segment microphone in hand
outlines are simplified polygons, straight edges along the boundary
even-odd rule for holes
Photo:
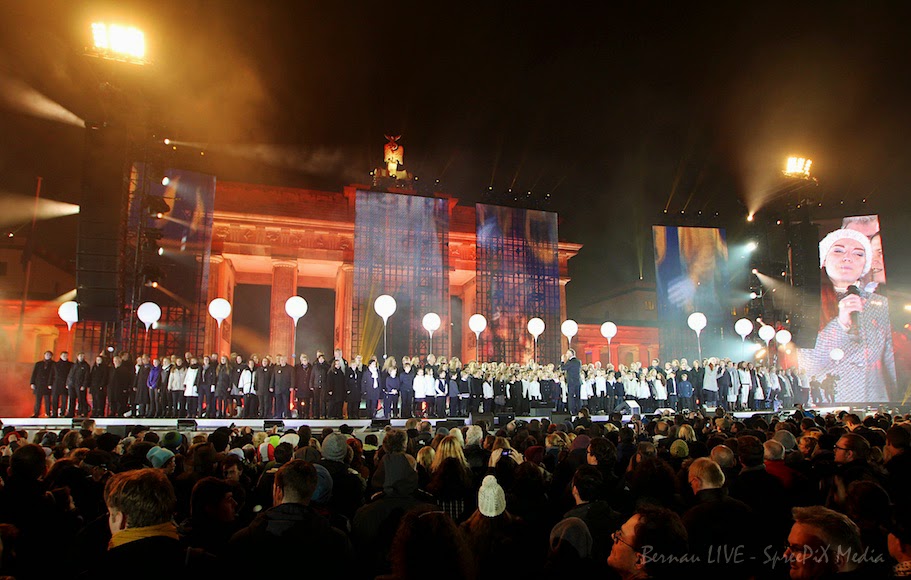
[[[849,313],[850,318],[851,326],[848,332],[852,334],[858,333],[858,318],[859,314],[856,310]],[[861,296],[860,291],[857,285],[849,285],[846,291],[846,296],[851,295]]]

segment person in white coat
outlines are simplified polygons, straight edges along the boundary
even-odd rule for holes
[[[183,407],[184,385],[184,380],[186,375],[187,369],[182,358],[176,356],[173,367],[170,370],[168,382],[168,390],[170,397],[170,404],[168,410],[168,416],[175,417],[179,417],[180,411]]]
[[[198,404],[198,387],[201,377],[201,367],[195,357],[192,357],[184,379],[184,406],[179,415],[190,418],[194,418],[197,416]]]
[[[255,384],[255,374],[256,364],[252,358],[247,361],[246,365],[241,371],[238,382],[238,389],[243,399],[243,410],[242,414],[243,418],[255,418],[257,399]]]

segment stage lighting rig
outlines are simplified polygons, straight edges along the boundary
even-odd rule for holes
[[[94,22],[91,27],[93,45],[86,50],[87,54],[110,60],[122,61],[137,64],[146,64],[146,49],[144,33],[137,28],[114,23]]]
[[[162,197],[151,195],[147,195],[145,199],[145,203],[149,216],[155,217],[159,219],[163,218],[165,214],[171,211],[171,207],[167,203]]]

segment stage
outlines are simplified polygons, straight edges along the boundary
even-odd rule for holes
[[[250,427],[255,431],[268,431],[275,429],[280,433],[290,429],[296,430],[302,425],[309,425],[317,436],[326,426],[336,430],[343,425],[349,425],[358,435],[382,431],[387,424],[397,428],[404,428],[407,419],[394,418],[389,420],[351,419],[223,419],[131,418],[108,418],[100,417],[95,419],[96,427],[108,430],[122,436],[128,434],[134,426],[141,425],[162,435],[166,432],[175,430],[184,433],[209,433],[220,427]],[[511,413],[489,414],[472,417],[458,417],[435,419],[427,419],[435,428],[439,425],[449,428],[472,423],[472,419],[486,421],[489,431],[505,426],[512,418],[527,422],[546,418],[554,422],[564,423],[571,418],[568,413],[551,413],[532,416],[516,416]],[[58,431],[65,429],[81,427],[83,418],[44,418],[2,417],[3,426],[13,426],[27,431],[31,434],[40,430]],[[776,416],[790,415],[794,410],[779,412],[768,410],[733,412],[734,416],[741,420],[760,415],[768,420]],[[871,412],[870,408],[859,408],[847,406],[817,407],[810,409],[822,415],[844,410],[856,412],[862,416]],[[609,421],[608,415],[592,415],[591,420],[596,423]],[[632,415],[627,414],[622,416],[624,424],[632,419]],[[709,416],[714,415],[714,408],[707,408]]]

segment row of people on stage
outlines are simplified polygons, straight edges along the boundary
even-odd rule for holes
[[[350,363],[337,348],[331,358],[318,351],[313,361],[304,353],[296,360],[281,356],[206,355],[201,357],[188,353],[155,358],[143,355],[133,362],[125,352],[111,358],[99,355],[91,366],[81,352],[73,362],[64,351],[55,362],[50,351],[35,365],[30,382],[35,396],[34,417],[41,413],[42,404],[49,417],[102,416],[244,418],[356,418],[461,417],[480,412],[529,414],[534,406],[576,415],[583,406],[600,415],[619,409],[625,401],[635,401],[644,413],[666,408],[678,411],[719,404],[729,409],[773,409],[834,400],[837,376],[808,377],[796,368],[782,369],[712,357],[703,361],[672,360],[662,365],[656,358],[647,368],[637,362],[627,365],[581,364],[570,349],[560,365],[470,361],[465,365],[456,357],[389,357],[382,361],[374,356],[365,361],[359,354]]]

